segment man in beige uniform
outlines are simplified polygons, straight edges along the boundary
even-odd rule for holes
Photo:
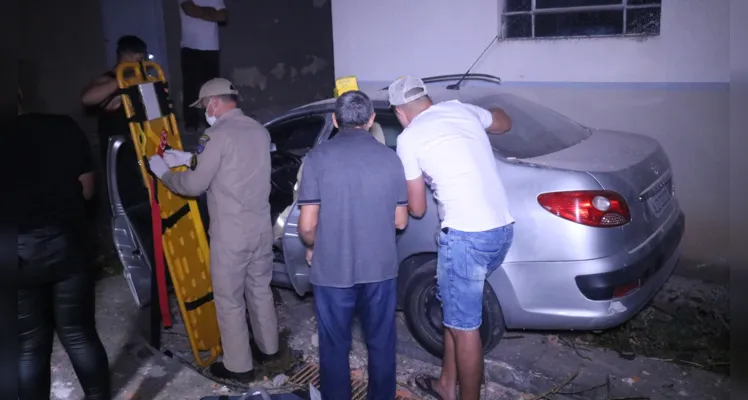
[[[210,371],[215,377],[245,381],[253,380],[254,375],[248,327],[244,311],[249,310],[250,321],[258,349],[266,355],[278,352],[278,333],[277,318],[270,286],[273,266],[272,237],[269,200],[270,186],[270,139],[268,131],[258,122],[245,115],[237,106],[239,95],[235,87],[227,79],[217,78],[205,83],[200,90],[199,98],[192,106],[204,108],[207,122],[211,125],[201,137],[195,154],[167,149],[163,157],[153,156],[149,161],[150,169],[171,190],[186,196],[197,196],[206,190],[210,220],[209,226],[211,253],[210,267],[216,308],[223,349],[223,361],[210,366]],[[183,172],[174,172],[168,168],[183,165],[191,167]]]

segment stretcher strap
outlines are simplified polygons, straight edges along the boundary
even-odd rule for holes
[[[213,292],[208,292],[207,294],[193,301],[187,302],[184,303],[186,311],[192,311],[209,302],[214,300],[214,297]]]
[[[170,216],[162,220],[162,235],[167,230],[171,228],[183,217],[187,215],[190,211],[189,204],[186,204]]]

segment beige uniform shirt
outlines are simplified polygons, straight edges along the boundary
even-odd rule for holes
[[[182,172],[168,171],[162,178],[163,183],[174,192],[193,197],[207,191],[208,210],[210,215],[209,233],[212,239],[219,239],[223,245],[244,243],[246,238],[258,235],[271,230],[269,197],[271,184],[270,179],[271,168],[270,157],[270,137],[268,131],[258,122],[247,116],[238,108],[221,116],[214,125],[206,130],[195,153],[192,169]]]

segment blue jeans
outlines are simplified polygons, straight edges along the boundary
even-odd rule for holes
[[[357,314],[361,322],[368,350],[368,400],[391,400],[395,398],[396,386],[396,279],[391,279],[384,282],[361,284],[348,288],[313,286],[318,328],[320,363],[321,394],[324,400],[352,399],[349,359],[352,337],[353,316]]]
[[[437,269],[437,295],[442,304],[444,318],[443,323],[446,328],[469,331],[478,329],[482,322],[482,304],[485,279],[502,264],[512,242],[513,236],[513,224],[481,232],[464,232],[449,228],[443,229],[439,236],[439,243]]]

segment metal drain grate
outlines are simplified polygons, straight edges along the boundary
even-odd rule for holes
[[[319,368],[316,364],[308,363],[298,368],[300,369],[290,377],[289,382],[306,388],[310,383],[319,390],[320,376]],[[365,400],[367,395],[368,385],[366,381],[358,377],[353,372],[351,377],[352,387],[352,400]],[[418,398],[413,395],[408,391],[399,388],[395,400],[417,400]]]

